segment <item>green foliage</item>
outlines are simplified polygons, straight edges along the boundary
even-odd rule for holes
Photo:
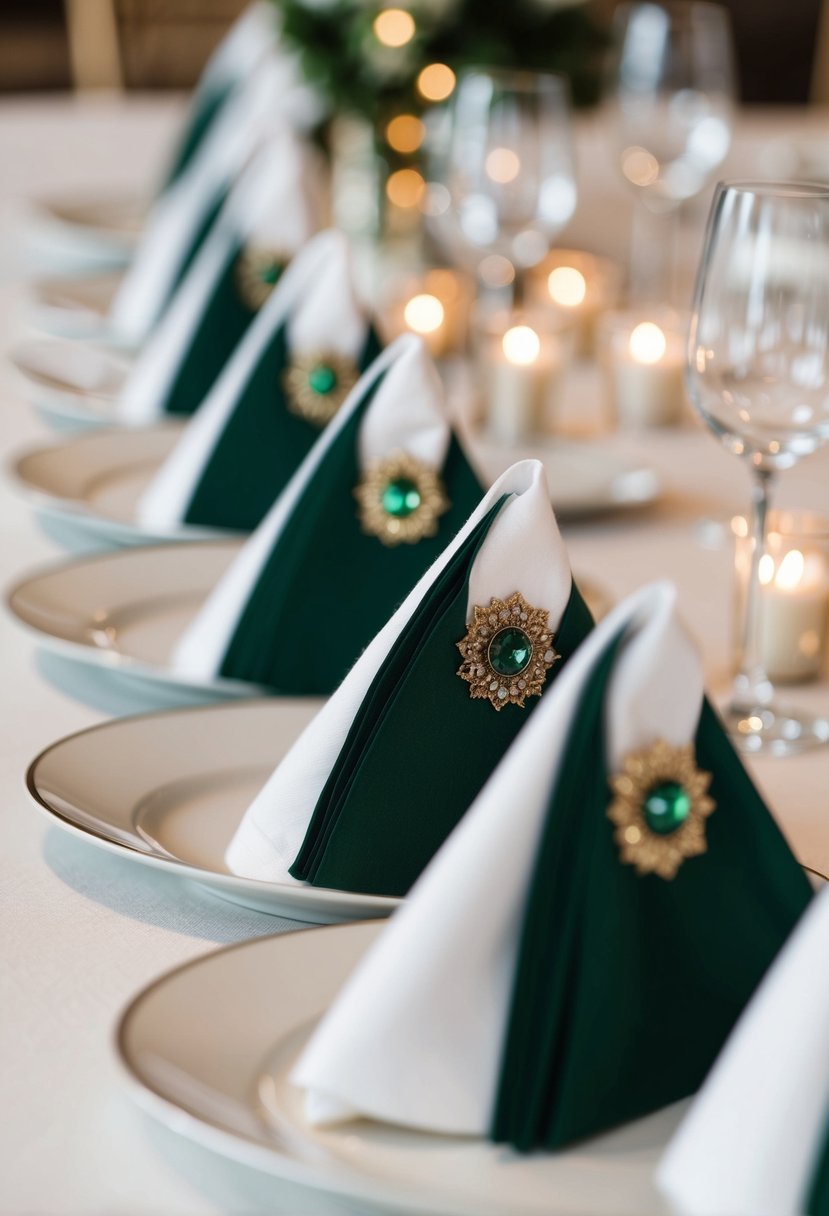
[[[380,8],[403,4],[403,0],[390,0],[387,6],[375,0],[275,0],[283,15],[283,37],[297,50],[308,78],[318,85],[333,111],[358,113],[378,127],[398,112],[420,113],[425,106],[415,87],[420,69],[432,62],[446,63],[456,71],[470,64],[560,73],[569,79],[575,105],[589,105],[597,100],[600,57],[606,38],[583,3],[556,8],[555,0],[428,0],[404,5],[415,19],[417,32],[411,42],[399,49],[382,48],[373,32],[373,22]]]

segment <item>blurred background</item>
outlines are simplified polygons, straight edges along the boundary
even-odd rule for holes
[[[193,85],[209,54],[245,5],[246,0],[4,0],[0,8],[0,91],[9,92],[104,87],[142,90],[179,89]],[[745,104],[794,105],[829,101],[829,0],[728,0],[723,6],[729,10],[734,30],[741,101]],[[615,0],[594,0],[593,7],[600,22],[610,19]]]

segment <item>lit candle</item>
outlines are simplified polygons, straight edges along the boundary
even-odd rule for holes
[[[537,330],[525,324],[516,324],[507,329],[500,342],[500,348],[493,351],[490,364],[484,370],[488,403],[488,426],[493,438],[508,443],[514,443],[544,430],[544,419],[557,369],[551,350],[545,350]]]
[[[768,552],[760,559],[759,642],[761,662],[772,681],[794,681],[814,678],[820,671],[825,650],[829,601],[829,577],[825,560],[820,553],[805,553],[793,547],[778,560]]]
[[[557,250],[549,255],[532,275],[533,283],[532,292],[535,302],[553,307],[574,326],[577,354],[590,355],[593,351],[597,318],[618,303],[621,286],[621,271],[618,265],[606,259],[578,250]]]
[[[409,282],[405,291],[390,307],[391,329],[394,337],[407,330],[419,334],[424,340],[433,357],[442,358],[463,349],[467,336],[472,295],[472,287],[468,279],[452,270],[438,268],[429,271],[420,278]]]
[[[624,428],[636,429],[673,425],[681,420],[685,399],[683,377],[685,356],[683,335],[678,328],[648,320],[630,319],[620,314],[606,319],[606,337],[604,358],[613,410],[618,424]]]

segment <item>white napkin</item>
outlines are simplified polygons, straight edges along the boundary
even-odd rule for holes
[[[364,469],[400,448],[436,467],[443,463],[450,437],[440,382],[422,342],[411,335],[398,339],[370,365],[265,518],[215,588],[178,643],[169,661],[177,671],[211,677],[217,672],[244,607],[277,540],[327,452],[363,398],[381,376],[385,376],[361,422],[359,440],[360,465]]]
[[[226,862],[233,872],[269,881],[292,882],[288,869],[297,856],[316,804],[354,718],[378,670],[428,590],[472,530],[503,495],[511,495],[489,531],[475,559],[469,579],[468,615],[471,619],[473,604],[488,603],[492,596],[506,598],[518,588],[530,603],[548,608],[553,630],[557,629],[570,596],[572,580],[567,558],[550,503],[543,467],[535,460],[514,465],[492,486],[474,513],[364,652],[346,678],[281,763],[248,810],[227,851]]]
[[[329,229],[310,240],[286,269],[279,282],[251,324],[210,393],[185,428],[181,438],[137,504],[136,515],[141,524],[155,528],[173,525],[183,518],[202,473],[240,397],[279,326],[287,324],[288,349],[299,352],[329,350],[357,360],[365,343],[368,320],[354,288],[349,245],[343,234]]]
[[[319,162],[308,144],[285,127],[264,140],[232,189],[210,233],[161,320],[144,347],[122,391],[118,404],[118,415],[131,425],[147,424],[163,416],[161,408],[169,388],[175,378],[219,282],[230,250],[242,242],[295,254],[319,227],[322,214],[322,182]]]
[[[687,743],[694,735],[703,695],[700,662],[677,618],[673,585],[659,582],[636,593],[610,613],[575,652],[471,807],[327,1012],[293,1071],[292,1081],[307,1090],[306,1115],[312,1123],[328,1123],[360,1115],[444,1134],[487,1135],[493,1110],[525,899],[540,835],[576,707],[603,652],[623,628],[626,640],[616,659],[606,697],[611,770],[628,751],[662,737],[675,746]],[[323,719],[332,717],[337,693],[302,735],[308,771],[325,768]],[[530,598],[539,592],[530,583],[538,559],[504,582],[497,566],[493,573],[502,585],[485,587],[499,595],[526,584]],[[532,466],[532,487],[544,485],[540,466]],[[526,475],[527,466],[518,466],[505,476]],[[298,743],[283,764],[289,765],[300,748]],[[290,798],[291,790],[284,781],[281,796]]]
[[[182,253],[207,216],[219,192],[228,188],[264,135],[274,126],[288,121],[298,126],[305,126],[316,110],[316,101],[298,82],[295,62],[278,51],[265,57],[231,96],[180,178],[155,202],[132,263],[112,303],[109,320],[120,342],[137,346],[145,340],[162,311],[175,278]]]
[[[756,992],[663,1157],[657,1173],[658,1185],[680,1212],[702,1216],[800,1216],[829,1120],[829,970],[825,964],[829,939],[829,889],[815,898]]]
[[[211,55],[200,75],[194,96],[194,102],[201,94],[210,93],[245,78],[269,52],[277,46],[279,23],[276,5],[269,0],[255,0],[243,10]]]

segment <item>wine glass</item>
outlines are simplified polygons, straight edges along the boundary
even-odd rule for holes
[[[624,4],[615,11],[618,52],[615,64],[611,130],[615,154],[624,181],[635,190],[631,262],[634,296],[663,301],[675,295],[673,285],[679,212],[683,204],[701,193],[723,161],[730,146],[734,103],[733,49],[729,17],[725,8],[699,0],[674,0],[665,4],[647,3]],[[665,232],[655,231],[655,215],[662,215]]]
[[[474,259],[484,285],[507,286],[512,281],[515,303],[521,303],[522,271],[540,262],[549,251],[553,239],[574,214],[577,196],[571,135],[569,89],[566,81],[554,75],[530,72],[474,68],[460,73],[450,108],[449,132],[440,172],[448,189],[454,234],[470,260]]]
[[[762,579],[768,509],[777,476],[829,440],[829,186],[816,184],[721,182],[714,196],[697,281],[688,348],[687,387],[693,405],[724,446],[747,463],[752,475],[751,559],[745,601],[740,661],[726,718],[737,741],[748,751],[787,754],[829,740],[829,721],[776,705],[773,687],[760,659],[764,588]]]

